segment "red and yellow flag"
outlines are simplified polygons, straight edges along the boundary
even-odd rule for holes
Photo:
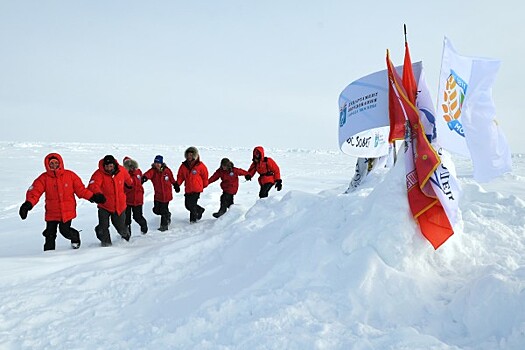
[[[419,112],[415,105],[417,90],[417,84],[412,70],[412,66],[408,48],[406,43],[403,76],[403,80],[394,69],[387,50],[387,62],[389,83],[389,96],[394,96],[388,102],[393,105],[389,107],[389,113],[404,113],[403,117],[407,119],[408,136],[405,140],[407,146],[405,153],[406,181],[409,205],[414,218],[418,223],[422,233],[436,249],[444,243],[454,232],[444,210],[436,196],[429,181],[430,178],[440,163],[439,156],[430,144],[424,133],[424,129],[419,118]]]

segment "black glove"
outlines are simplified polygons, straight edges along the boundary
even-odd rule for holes
[[[180,187],[178,183],[174,183],[173,186],[174,189],[176,193],[179,193],[180,191]]]
[[[143,176],[141,179],[141,183],[144,184],[147,180],[148,182],[148,178]]]
[[[22,220],[25,220],[29,211],[31,210],[33,206],[32,205],[29,201],[25,201],[21,206],[19,210],[19,214]]]
[[[251,181],[252,176],[249,174],[248,174],[244,176],[246,180],[247,181]]]
[[[106,201],[106,197],[101,193],[96,193],[88,200],[93,203],[93,202],[98,204],[105,203]]]
[[[282,187],[282,180],[280,179],[278,180],[276,180],[275,185],[277,191],[281,191]]]

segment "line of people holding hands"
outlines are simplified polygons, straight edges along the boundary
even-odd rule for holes
[[[208,185],[220,179],[223,192],[220,198],[220,209],[211,215],[217,218],[221,217],[234,202],[234,197],[238,190],[240,175],[249,181],[257,172],[260,187],[259,198],[266,198],[274,185],[278,192],[282,189],[282,182],[278,165],[271,157],[265,157],[263,146],[254,147],[252,162],[248,170],[238,168],[227,158],[223,158],[219,168],[209,177],[207,166],[200,159],[197,147],[188,147],[184,153],[185,161],[180,165],[176,178],[160,154],[155,157],[150,169],[143,174],[137,162],[129,157],[125,157],[121,166],[111,154],[99,160],[98,168],[92,175],[86,188],[77,173],[65,168],[61,155],[57,153],[49,153],[44,159],[45,172],[36,178],[26,193],[26,200],[19,209],[19,216],[25,221],[29,211],[38,203],[41,196],[45,193],[45,217],[46,227],[42,234],[45,238],[44,250],[54,250],[58,230],[62,236],[70,240],[72,249],[78,249],[81,243],[79,231],[71,226],[72,221],[76,216],[76,197],[98,204],[98,223],[94,230],[102,246],[111,246],[110,221],[123,240],[129,241],[131,234],[131,218],[139,225],[142,234],[148,233],[148,224],[143,214],[144,194],[143,184],[151,181],[154,191],[153,213],[160,216],[160,226],[158,230],[162,232],[167,230],[171,222],[169,203],[173,198],[172,188],[177,194],[181,190],[180,186],[184,184],[185,207],[189,212],[190,223],[194,223],[201,219],[205,209],[198,204],[199,196]]]

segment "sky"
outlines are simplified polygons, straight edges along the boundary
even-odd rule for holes
[[[74,170],[86,184],[101,157],[108,151],[120,160],[130,154],[145,172],[156,152],[163,153],[168,166],[176,170],[178,166],[169,151],[183,152],[182,148],[160,143],[147,148],[134,144],[53,143],[0,141],[0,164],[24,159],[24,167],[9,167],[0,172],[0,349],[87,349],[314,350],[434,349],[439,350],[525,349],[525,157],[514,157],[514,171],[484,185],[473,180],[471,163],[460,158],[450,170],[456,174],[464,192],[460,199],[460,220],[453,235],[436,251],[422,235],[411,217],[406,194],[403,156],[393,169],[375,169],[352,193],[344,194],[353,173],[353,165],[342,152],[268,148],[265,153],[279,164],[283,180],[282,191],[271,190],[268,198],[258,199],[258,181],[241,181],[234,205],[218,220],[210,215],[219,208],[220,183],[209,184],[198,201],[206,210],[201,221],[190,225],[182,193],[175,194],[169,206],[173,216],[169,231],[157,232],[160,219],[152,213],[154,193],[150,182],[145,183],[144,213],[150,230],[145,236],[133,222],[131,240],[125,243],[111,227],[113,246],[102,248],[92,229],[97,223],[96,205],[79,199],[73,226],[81,231],[82,246],[77,251],[70,248],[69,242],[59,235],[56,250],[43,252],[44,206],[43,197],[22,222],[17,213],[28,186],[44,170],[43,159],[49,152],[61,153],[66,168]],[[226,155],[239,167],[249,166],[251,148],[199,147],[200,155],[210,171],[214,171]]]
[[[493,1],[442,1],[423,4],[419,1],[373,3],[346,1],[305,2],[301,1],[22,1],[2,0],[0,4],[0,121],[11,128],[0,128],[0,141],[88,142],[193,145],[251,146],[260,144],[272,147],[338,150],[338,96],[349,83],[363,76],[385,68],[386,49],[390,49],[394,63],[402,64],[404,44],[403,24],[407,25],[412,61],[422,60],[426,71],[427,82],[436,99],[443,38],[448,36],[460,54],[502,59],[502,65],[493,90],[498,119],[514,153],[525,152],[525,139],[521,137],[523,124],[517,102],[524,95],[520,82],[525,80],[521,62],[525,48],[523,40],[513,40],[525,30],[521,15],[525,9],[525,4],[518,2],[509,7]]]

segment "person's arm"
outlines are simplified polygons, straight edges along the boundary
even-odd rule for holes
[[[281,180],[280,171],[280,169],[275,161],[271,158],[267,158],[268,164],[268,168],[275,174],[273,175],[275,180]]]
[[[26,201],[31,203],[31,206],[34,207],[38,202],[40,198],[45,191],[45,178],[46,174],[44,173],[45,174],[41,174],[38,178],[34,180],[32,184],[29,188],[26,193]]]
[[[241,168],[237,168],[235,167],[234,166],[233,171],[236,176],[244,176],[249,174],[249,172]]]
[[[70,173],[71,175],[73,186],[74,192],[78,198],[82,198],[88,200],[92,199],[93,193],[93,192],[86,188],[79,176],[75,173],[71,171]]]
[[[208,180],[208,184],[210,184],[216,181],[220,178],[220,169],[217,169],[214,173]]]
[[[209,183],[208,178],[209,175],[207,167],[202,163],[202,169],[201,176],[203,183],[203,188],[205,188],[207,187]]]

